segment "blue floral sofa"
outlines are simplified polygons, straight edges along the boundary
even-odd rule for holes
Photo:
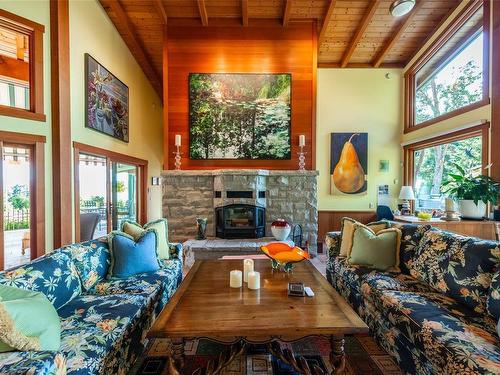
[[[170,259],[162,261],[162,267],[154,273],[139,274],[126,279],[106,280],[110,259],[109,247],[106,238],[64,247],[20,267],[8,270],[0,273],[0,283],[44,293],[56,308],[61,320],[61,349],[57,352],[42,351],[38,352],[17,352],[0,353],[0,374],[101,374],[122,374],[127,372],[143,349],[145,335],[157,315],[163,308],[182,281],[182,246],[178,244],[170,244]]]
[[[400,272],[383,272],[360,266],[349,265],[345,258],[338,256],[340,249],[340,232],[329,232],[325,241],[329,251],[327,266],[327,279],[367,323],[372,334],[383,348],[396,359],[402,370],[408,374],[500,374],[500,341],[495,327],[500,315],[500,243],[462,236],[439,230],[428,225],[403,225],[391,223],[401,229],[402,235],[400,250]]]

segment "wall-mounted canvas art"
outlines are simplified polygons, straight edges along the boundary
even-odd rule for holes
[[[85,54],[86,97],[86,110],[87,108],[85,123],[86,127],[114,137],[125,142],[129,142],[129,96],[128,87],[105,68],[89,54]]]
[[[367,157],[368,133],[331,133],[331,151],[330,176],[331,184],[330,193],[333,195],[343,195],[366,194],[367,190]]]
[[[291,123],[291,74],[216,74],[192,73],[189,77],[189,95],[190,159],[291,159],[290,129]]]

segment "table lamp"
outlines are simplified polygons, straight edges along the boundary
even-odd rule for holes
[[[410,200],[415,200],[415,198],[412,186],[402,186],[400,191],[399,198],[401,200],[403,200],[402,209],[402,215],[411,215]]]

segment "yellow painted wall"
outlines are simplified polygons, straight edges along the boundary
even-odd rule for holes
[[[148,160],[148,186],[151,176],[159,176],[162,168],[161,163],[163,159],[162,140],[162,104],[146,77],[97,0],[70,0],[70,59],[72,140]],[[84,55],[87,51],[129,87],[130,139],[128,144],[84,127],[85,102],[84,93]],[[47,137],[45,152],[46,164],[45,168],[46,250],[53,250],[51,139],[50,44],[50,9],[48,0],[26,1],[0,0],[0,8],[45,25],[44,44],[44,97],[46,122],[41,122],[0,116],[0,130],[43,135]],[[148,219],[154,219],[161,216],[161,187],[149,187],[148,198]]]
[[[44,111],[46,115],[46,122],[42,122],[16,118],[5,116],[0,116],[0,130],[41,135],[45,136],[47,141],[45,147],[45,202],[46,210],[45,214],[46,240],[46,249],[52,249],[53,237],[52,202],[52,182],[51,135],[51,107],[50,84],[50,10],[48,1],[24,1],[0,0],[0,8],[39,23],[45,26],[45,31],[43,39],[44,49]]]
[[[401,150],[402,92],[402,81],[401,70],[373,69],[318,69],[317,84],[317,127],[316,166],[320,173],[318,184],[318,209],[323,210],[369,210],[377,205],[377,185],[388,184],[390,194],[394,199],[399,193],[401,174]],[[330,136],[331,132],[368,132],[368,191],[366,195],[343,196],[330,196]],[[389,172],[379,172],[378,168],[380,159],[389,160],[390,166]],[[387,73],[391,74],[391,80],[384,77]]]
[[[148,160],[148,183],[151,176],[160,176],[163,158],[162,131],[162,105],[160,99],[154,90],[118,32],[97,0],[70,0],[70,19],[71,111],[72,137],[74,141],[83,143]],[[85,96],[84,53],[88,53],[129,87],[129,144],[85,127]],[[149,187],[148,216],[149,220],[161,217],[161,188],[157,186]]]

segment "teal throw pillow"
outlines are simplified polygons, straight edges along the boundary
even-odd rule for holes
[[[157,235],[154,229],[149,229],[144,231],[139,238],[135,239],[131,236],[125,233],[117,231],[113,231],[109,236],[109,242],[111,257],[111,264],[108,278],[126,278],[137,274],[156,271],[161,267],[157,255]]]
[[[18,350],[23,351],[41,351],[45,350],[52,351],[56,351],[60,349],[61,326],[59,317],[55,308],[43,293],[31,291],[14,287],[4,285],[0,285],[0,352],[6,352]]]
[[[142,227],[141,225],[133,221],[125,220],[122,224],[121,231],[130,235],[136,239],[140,237],[146,229],[155,229],[157,236],[157,251],[159,259],[164,260],[169,259],[170,255],[170,245],[168,239],[168,223],[166,219],[162,218],[157,220],[149,222]]]

